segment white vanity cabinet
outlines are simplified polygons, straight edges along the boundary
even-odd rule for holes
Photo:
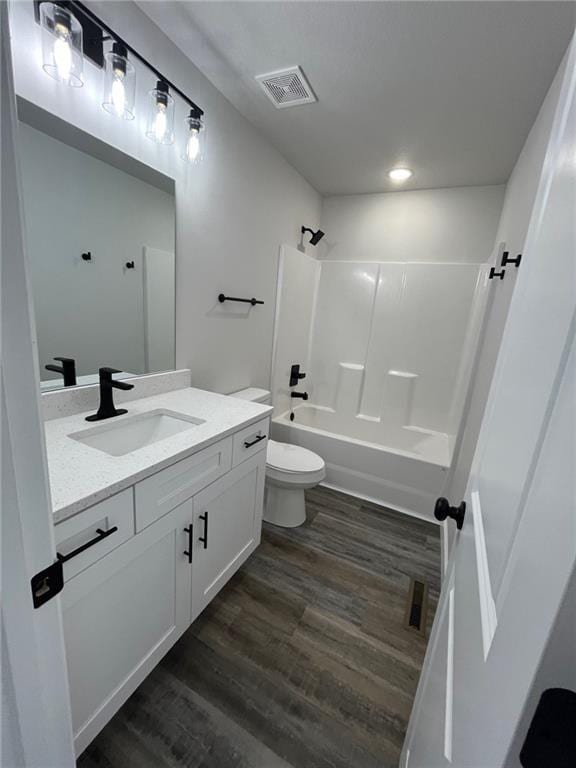
[[[130,488],[56,526],[58,549],[67,554],[88,542],[88,548],[64,564],[68,575],[62,595],[65,637],[76,751],[79,755],[191,623],[260,543],[268,424],[268,419],[225,439],[163,469]],[[232,458],[236,435],[242,435],[242,447],[255,439],[251,432],[265,437]],[[117,526],[115,534],[93,544],[95,527],[102,532]]]
[[[79,755],[157,663],[190,623],[191,590],[190,565],[184,553],[188,539],[184,529],[191,522],[192,502],[188,501],[68,581],[62,593],[64,628],[76,751]]]
[[[196,618],[256,547],[260,543],[265,471],[265,463],[261,452],[246,460],[222,478],[194,497],[193,506],[192,610],[192,621]]]

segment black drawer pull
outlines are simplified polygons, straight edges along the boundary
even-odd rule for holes
[[[105,531],[99,528],[96,531],[98,535],[71,552],[65,555],[63,555],[57,552],[57,559],[62,563],[66,562],[103,540],[117,531],[119,527],[115,526]]]
[[[203,543],[204,547],[202,548],[207,549],[208,527],[208,513],[207,511],[204,513],[199,515],[199,519],[204,521],[204,536],[199,538],[198,540]]]
[[[254,440],[250,442],[246,441],[244,442],[244,446],[245,448],[249,448],[253,446],[263,440],[268,436],[264,435],[258,435]]]
[[[193,527],[194,526],[190,525],[186,527],[185,526],[184,530],[188,535],[188,549],[182,553],[187,556],[189,564],[192,564],[192,560],[193,540],[192,538],[193,534]]]

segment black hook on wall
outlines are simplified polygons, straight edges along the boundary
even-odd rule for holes
[[[84,252],[81,254],[81,258],[85,261],[91,261],[92,259],[92,255],[90,251],[86,251],[88,252]]]
[[[127,270],[128,269],[135,269],[135,263],[132,259],[132,261],[126,262],[125,266]]]

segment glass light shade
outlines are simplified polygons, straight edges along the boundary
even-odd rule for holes
[[[159,144],[172,144],[174,140],[174,101],[168,92],[168,88],[163,82],[159,81],[156,88],[149,92],[149,100],[146,136],[153,141]]]
[[[74,87],[80,87],[84,84],[82,79],[83,65],[82,26],[69,10],[49,2],[41,2],[40,7],[40,15],[42,40],[43,66],[44,71],[53,78],[58,81]]]
[[[196,114],[191,110],[190,115],[185,118],[185,132],[184,159],[188,162],[195,165],[200,163],[204,154],[205,144],[205,124],[202,116]]]
[[[105,66],[103,108],[108,112],[120,118],[128,120],[134,119],[135,86],[136,80],[135,70],[127,57],[127,50],[122,46],[115,43],[112,51],[105,54]]]

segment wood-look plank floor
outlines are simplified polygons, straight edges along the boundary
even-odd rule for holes
[[[426,638],[403,625],[411,576],[427,583],[430,591],[428,631],[432,622],[440,585],[440,544],[438,527],[327,489],[317,488],[307,493],[307,524],[297,529],[283,529],[265,524],[261,546],[184,635],[77,761],[80,768],[390,768],[397,766],[425,650]]]

